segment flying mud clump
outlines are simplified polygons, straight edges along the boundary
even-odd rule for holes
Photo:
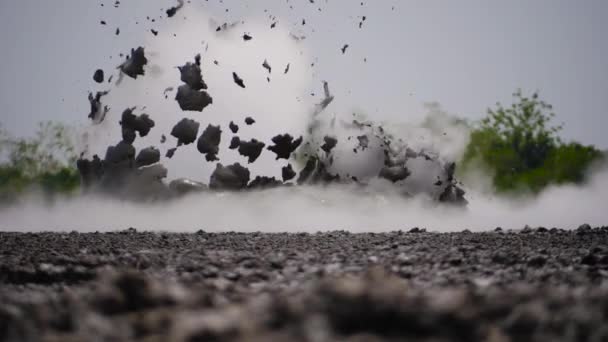
[[[201,56],[199,54],[195,56],[195,63],[187,62],[184,66],[178,67],[181,75],[180,80],[185,83],[179,86],[177,92],[175,99],[183,111],[196,111],[200,112],[209,105],[213,103],[213,99],[205,90],[208,88],[202,77],[202,71],[200,67],[201,61]]]

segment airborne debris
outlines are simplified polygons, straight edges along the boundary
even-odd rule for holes
[[[237,72],[233,72],[232,74],[234,83],[235,83],[242,88],[245,88],[245,85],[242,78],[239,77],[236,73]]]
[[[196,139],[198,132],[200,124],[198,122],[191,119],[184,118],[177,123],[173,128],[171,132],[172,136],[178,139],[177,146],[186,145],[193,143]]]
[[[109,110],[107,106],[102,107],[101,98],[109,93],[109,91],[104,91],[102,92],[97,92],[94,97],[92,93],[89,93],[88,98],[90,105],[90,112],[88,116],[95,123],[100,123],[104,120],[106,115]]]
[[[131,49],[131,56],[127,58],[127,60],[119,66],[119,69],[125,74],[134,79],[139,75],[143,76],[145,72],[143,68],[147,63],[148,61],[145,55],[143,46],[136,49]]]
[[[289,159],[291,155],[301,144],[303,140],[302,136],[295,140],[290,134],[285,134],[281,135],[278,135],[272,138],[272,142],[276,145],[267,147],[267,149],[273,152],[277,155],[275,160],[282,159]]]
[[[173,157],[177,149],[178,148],[170,148],[172,149],[168,149],[165,156],[170,159]]]
[[[118,67],[122,72],[126,74],[130,77],[136,79],[138,75],[144,76],[144,65],[148,64],[148,60],[144,53],[144,48],[140,46],[136,49],[131,49],[131,56],[127,58],[127,60]]]
[[[255,139],[253,139],[248,142],[244,141],[239,141],[239,145],[238,150],[239,154],[243,156],[248,157],[248,163],[252,163],[255,162],[262,152],[262,151],[266,144]]]
[[[184,85],[179,86],[175,99],[178,103],[182,111],[198,111],[200,112],[209,105],[213,103],[213,99],[207,92],[202,90],[200,91],[193,89],[187,84],[182,84]]]
[[[252,39],[252,36],[248,35],[250,34],[245,33],[243,36],[243,40],[246,41],[248,41]]]
[[[342,53],[345,54],[346,51],[349,46],[350,45],[346,44],[341,48]]]
[[[102,69],[97,69],[94,73],[93,77],[94,81],[98,83],[102,83],[104,80],[104,73]]]
[[[203,132],[198,140],[197,144],[197,148],[200,153],[205,155],[207,161],[213,161],[218,160],[217,155],[219,152],[219,145],[221,141],[221,134],[222,132],[220,126],[214,126],[209,124]]]
[[[325,151],[326,154],[329,154],[333,148],[337,145],[338,140],[334,137],[326,136],[324,138],[324,143],[321,147],[322,150]]]
[[[269,73],[270,74],[272,69],[267,60],[265,59],[262,65]]]
[[[255,123],[255,120],[251,117],[246,117],[245,120],[244,120],[247,125],[251,125]]]
[[[122,134],[124,142],[132,143],[135,139],[135,132],[138,132],[140,137],[145,137],[149,132],[155,125],[155,122],[146,114],[142,114],[138,116],[132,113],[136,107],[125,109],[122,114],[120,124],[122,128]]]
[[[284,71],[284,74],[287,74],[289,72],[290,68],[290,63],[288,63]]]
[[[184,65],[177,68],[180,71],[181,77],[180,76],[181,81],[185,83],[195,90],[207,89],[207,86],[203,79],[201,70],[200,65],[201,57],[199,53],[195,57],[195,63],[188,62]]]
[[[358,147],[362,150],[364,150],[369,147],[369,139],[367,135],[360,135],[362,136],[357,136],[359,143]]]
[[[182,0],[176,0],[178,1],[178,5],[170,8],[166,10],[166,13],[169,18],[173,17],[177,12],[180,9],[184,6],[184,1]]]
[[[240,138],[238,136],[234,136],[231,140],[229,147],[229,149],[233,150],[239,148],[240,144]]]
[[[239,127],[240,126],[236,125],[233,121],[230,121],[229,125],[229,129],[235,134],[238,133]]]

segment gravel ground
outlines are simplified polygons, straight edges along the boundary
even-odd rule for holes
[[[415,229],[407,232],[353,234],[341,231],[314,234],[216,233],[199,232],[190,234],[138,232],[134,229],[112,233],[0,233],[0,341],[392,341],[608,341],[608,228],[581,227],[575,231],[532,229],[517,232],[455,233],[430,233]]]

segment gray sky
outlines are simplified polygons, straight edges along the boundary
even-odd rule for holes
[[[216,16],[219,22],[263,18],[270,24],[264,10],[274,15],[283,27],[306,36],[306,49],[313,61],[311,91],[319,91],[320,80],[329,80],[341,108],[360,108],[380,118],[405,121],[420,116],[422,102],[437,101],[449,112],[473,119],[479,118],[497,101],[508,103],[512,92],[519,87],[527,91],[540,90],[542,97],[554,105],[558,120],[565,123],[564,137],[608,148],[608,136],[604,133],[608,123],[608,40],[604,37],[608,29],[608,2],[601,0],[575,1],[555,0],[467,1],[401,1],[379,0],[361,2],[316,0],[314,5],[307,0],[273,1],[269,0],[243,1],[193,0],[173,20],[184,20],[192,7],[202,8]],[[41,0],[0,1],[0,106],[0,122],[16,135],[29,134],[38,120],[59,120],[78,125],[87,125],[88,104],[86,97],[88,91],[98,89],[91,79],[94,70],[100,67],[108,71],[119,63],[118,54],[154,38],[148,29],[162,27],[163,23],[150,23],[145,16],[157,17],[175,1],[147,0],[123,0],[119,8],[113,8],[113,1]],[[358,24],[362,15],[368,17],[360,30]],[[348,53],[342,55],[340,48],[349,43]],[[113,35],[117,26],[122,30],[119,36]],[[106,20],[107,26],[100,25],[100,20]]]

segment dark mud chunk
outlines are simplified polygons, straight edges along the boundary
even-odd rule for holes
[[[358,147],[364,150],[369,147],[369,139],[367,135],[360,135],[362,136],[357,136],[359,143]]]
[[[248,163],[252,163],[255,162],[262,152],[262,151],[266,144],[255,139],[252,139],[248,142],[244,141],[240,141],[238,149],[239,154],[243,156],[248,157]]]
[[[234,136],[231,140],[229,147],[229,149],[233,150],[239,148],[240,144],[240,138],[238,136]]]
[[[169,18],[173,17],[177,12],[179,10],[183,7],[184,3],[184,1],[182,0],[178,0],[178,5],[170,8],[166,10],[166,13]]]
[[[184,118],[175,125],[172,130],[171,133],[172,136],[178,139],[178,146],[181,146],[182,144],[187,145],[194,142],[198,134],[200,124],[197,122],[191,119]]]
[[[143,47],[139,47],[136,49],[131,49],[131,56],[122,64],[119,67],[122,72],[126,74],[130,77],[136,79],[139,74],[143,76],[145,72],[143,67],[147,64],[148,60],[145,56]]]
[[[209,124],[202,134],[198,140],[197,144],[197,148],[199,152],[205,155],[207,161],[212,161],[217,160],[217,155],[219,152],[219,145],[221,141],[221,134],[222,132],[220,126],[214,126]]]
[[[165,157],[171,159],[174,155],[177,149],[178,148],[170,148],[172,149],[168,149],[165,155]]]
[[[166,137],[163,133],[161,136],[160,143],[163,144],[166,142]]]
[[[273,146],[269,146],[268,149],[276,154],[276,159],[289,159],[291,155],[301,144],[303,140],[302,136],[295,140],[290,134],[284,134],[282,135],[278,135],[272,138]]]
[[[123,190],[122,189],[128,178],[132,173],[135,168],[135,148],[130,144],[124,141],[120,141],[117,145],[108,147],[106,153],[105,158],[103,162],[104,168],[103,176],[100,182],[101,188],[105,191]]]
[[[253,125],[256,121],[251,117],[246,117],[244,121],[247,125]]]
[[[254,38],[250,35],[246,33],[242,36],[242,37],[244,41],[249,41],[253,39]]]
[[[210,189],[240,190],[246,188],[247,185],[250,179],[250,173],[248,169],[237,163],[225,167],[220,163],[218,163],[211,177],[209,185]]]
[[[261,176],[257,176],[256,178],[249,183],[248,188],[251,189],[266,189],[278,187],[283,185],[283,183],[274,177]]]
[[[388,167],[384,166],[381,170],[378,177],[386,179],[394,183],[405,179],[411,175],[411,172],[404,166],[398,166]]]
[[[290,63],[288,63],[285,68],[284,73],[285,74],[287,74],[289,72],[290,68]]]
[[[229,124],[229,128],[234,134],[238,133],[239,127],[240,126],[236,125],[232,120]]]
[[[341,49],[341,50],[344,55],[349,46],[349,44],[345,44]]]
[[[238,86],[242,88],[246,88],[244,84],[244,83],[243,79],[238,76],[234,71],[232,74],[234,83],[238,85]]]
[[[104,162],[107,164],[112,165],[122,164],[126,163],[134,165],[135,157],[135,149],[132,145],[122,141],[114,146],[109,146],[106,151]]]
[[[151,146],[140,150],[140,151],[135,160],[136,167],[148,166],[160,162],[160,151],[156,148]]]
[[[201,192],[207,189],[207,186],[203,183],[184,178],[179,178],[181,179],[176,179],[170,182],[169,187],[170,190],[179,195],[182,195],[192,193]]]
[[[267,60],[264,60],[263,65],[262,63],[263,68],[265,68],[268,72],[270,74],[272,70],[271,66],[270,65]]]
[[[102,176],[104,172],[104,168],[103,163],[97,155],[94,155],[91,160],[81,158],[77,160],[77,168],[81,177],[82,184],[85,189],[96,183],[100,181]]]
[[[88,117],[96,123],[100,123],[104,120],[106,115],[109,110],[107,106],[103,106],[101,100],[103,96],[107,95],[110,91],[105,91],[101,92],[97,92],[94,97],[92,93],[89,93],[88,98],[90,105],[90,112]]]
[[[104,73],[102,69],[97,69],[94,73],[93,78],[95,82],[99,83],[103,83],[104,79]]]
[[[178,67],[181,75],[180,80],[185,83],[195,90],[207,89],[207,86],[203,79],[201,70],[200,66],[200,62],[201,56],[199,54],[195,56],[195,63],[187,62],[185,65]]]
[[[122,129],[123,140],[127,142],[132,143],[135,139],[135,132],[139,133],[139,137],[145,137],[155,125],[155,122],[146,114],[137,115],[133,114],[134,108],[128,108],[123,111],[121,118],[120,124]]]
[[[293,169],[291,164],[287,164],[289,165],[283,167],[282,170],[282,178],[284,182],[286,182],[293,179],[297,175],[295,171]]]
[[[201,112],[204,108],[213,103],[212,97],[205,91],[200,91],[192,88],[187,84],[179,86],[175,99],[178,103],[181,109],[185,111],[197,111]]]
[[[333,148],[337,145],[338,140],[334,137],[326,136],[324,138],[324,143],[321,147],[322,150],[326,152],[325,153],[329,154]]]

